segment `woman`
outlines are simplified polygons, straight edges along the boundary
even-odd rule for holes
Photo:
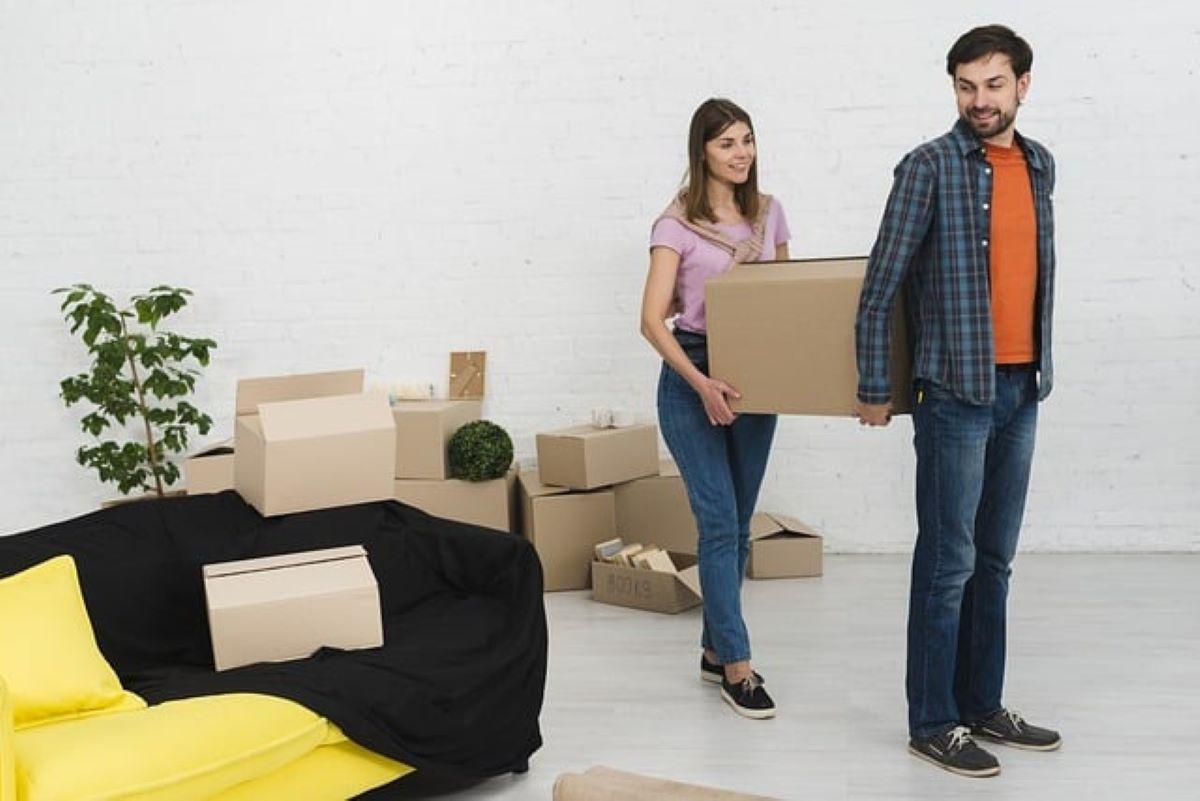
[[[683,477],[699,533],[698,558],[704,601],[701,678],[721,685],[722,698],[738,713],[751,718],[773,718],[775,706],[752,667],[748,632],[742,616],[740,594],[749,552],[749,525],[765,469],[776,424],[775,415],[733,414],[728,399],[740,397],[733,387],[708,376],[704,282],[740,262],[787,259],[789,232],[780,203],[758,192],[756,151],[752,121],[745,111],[726,99],[709,99],[696,110],[691,121],[688,146],[689,166],[686,185],[653,225],[650,266],[642,304],[641,331],[664,360],[658,387],[658,412],[661,431]],[[672,332],[665,319],[678,312]]]

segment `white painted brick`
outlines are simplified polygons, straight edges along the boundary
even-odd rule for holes
[[[122,296],[163,282],[189,285],[198,294],[177,329],[214,337],[221,344],[197,398],[229,434],[234,384],[242,376],[364,365],[374,380],[431,380],[443,387],[449,349],[489,350],[488,416],[509,427],[521,456],[531,456],[535,431],[584,419],[593,405],[626,406],[652,419],[659,362],[636,333],[650,224],[681,179],[687,117],[705,96],[730,95],[756,116],[763,187],[786,204],[796,256],[866,253],[873,240],[894,164],[907,149],[949,127],[954,110],[942,59],[955,35],[984,19],[960,2],[813,4],[682,2],[385,3],[76,3],[6,3],[0,35],[0,230],[0,454],[7,533],[87,511],[110,492],[74,464],[79,412],[62,408],[56,384],[85,363],[80,345],[68,338],[49,289],[83,279]],[[1096,14],[1093,4],[1010,3],[1007,17],[1035,46],[1034,82],[1021,127],[1053,148],[1058,161],[1057,390],[1044,409],[1023,547],[1029,550],[1200,550],[1200,430],[1192,422],[1200,402],[1200,144],[1199,20],[1192,4],[1177,0],[1140,6],[1137,15]],[[904,417],[886,431],[862,431],[852,420],[783,419],[761,503],[822,525],[832,548],[851,552],[907,550],[913,537],[911,421]]]

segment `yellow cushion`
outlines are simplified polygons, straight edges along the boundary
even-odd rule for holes
[[[342,801],[407,775],[414,770],[409,766],[379,755],[352,742],[345,740],[339,743],[323,745],[281,769],[265,776],[239,785],[215,797],[212,801],[278,801],[282,799],[302,799],[306,801]]]
[[[12,722],[11,705],[6,684],[0,675],[0,801],[15,801],[15,765],[14,736]]]
[[[113,713],[143,709],[147,706],[144,700],[139,696],[131,692],[125,691],[116,702],[111,705],[99,709],[85,710],[80,710],[44,718],[27,721],[17,728],[17,731],[39,726],[52,725],[60,722]]]
[[[18,798],[24,801],[74,801],[78,799],[123,799],[135,801],[181,801],[207,799],[242,782],[273,772],[317,747],[326,737],[327,721],[300,705],[284,699],[259,694],[227,694],[166,702],[143,710],[105,715],[27,729],[15,735]]]
[[[0,580],[0,673],[6,681],[12,701],[14,724],[18,727],[40,719],[75,715],[112,706],[126,700],[119,679],[99,651],[81,593],[74,561],[70,556],[59,556],[16,574]]]

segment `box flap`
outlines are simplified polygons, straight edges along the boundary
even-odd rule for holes
[[[618,428],[602,428],[587,424],[575,426],[548,432],[542,432],[540,436],[586,439],[613,435],[622,432],[626,432],[653,427],[653,424],[645,423],[638,423],[631,426],[626,426]]]
[[[394,431],[395,423],[387,398],[382,393],[364,393],[260,404],[259,413],[264,439],[268,442],[382,430]]]
[[[518,480],[524,492],[531,498],[569,493],[570,489],[563,487],[546,485],[541,482],[539,473],[536,467],[531,469],[521,468],[518,474]]]
[[[447,410],[463,408],[470,404],[478,408],[482,406],[481,401],[466,399],[439,400],[441,399],[427,400],[398,399],[392,405],[393,411],[399,413],[439,413]]]
[[[752,515],[750,540],[759,540],[786,533],[811,536],[820,536],[814,527],[796,518],[772,512],[759,512]]]
[[[702,598],[699,570],[698,566],[692,566],[679,571],[676,575],[679,581],[692,593],[698,598]]]
[[[260,404],[266,403],[359,393],[363,392],[365,371],[361,368],[353,370],[244,379],[237,382],[235,407],[237,415],[256,414]]]
[[[366,550],[360,545],[352,545],[339,547],[210,564],[203,567],[203,575],[206,579],[272,570],[299,565],[346,560],[366,557]]]
[[[202,447],[191,454],[187,459],[194,459],[212,456],[228,455],[234,453],[234,438],[228,438]]]

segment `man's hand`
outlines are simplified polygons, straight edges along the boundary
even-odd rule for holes
[[[892,406],[890,402],[882,404],[868,404],[856,399],[855,404],[855,413],[861,424],[873,427],[883,427],[889,425],[891,418]]]

